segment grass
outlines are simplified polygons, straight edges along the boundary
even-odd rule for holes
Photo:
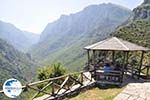
[[[71,100],[113,100],[115,96],[116,96],[124,89],[122,88],[111,88],[107,89],[93,88],[93,89],[85,91],[86,92],[82,92],[78,95],[74,97],[68,99]],[[66,100],[68,100],[67,98]]]

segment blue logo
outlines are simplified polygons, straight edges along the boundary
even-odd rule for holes
[[[4,82],[3,86],[3,90],[5,95],[11,98],[15,98],[21,94],[22,90],[22,86],[20,82],[16,79],[12,79],[14,78],[10,79],[9,79]]]

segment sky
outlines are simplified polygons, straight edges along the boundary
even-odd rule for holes
[[[131,9],[135,8],[143,2],[143,0],[0,0],[0,20],[5,21],[3,22],[8,22],[14,25],[19,29],[39,34],[43,31],[47,24],[56,20],[63,14],[67,15],[81,11],[81,10],[89,5],[95,4],[108,3],[110,2],[111,3],[117,4],[128,8]]]

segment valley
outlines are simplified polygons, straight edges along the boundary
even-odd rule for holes
[[[60,62],[70,70],[81,70],[86,62],[86,55],[84,50],[83,49],[86,45],[99,41],[108,37],[109,37],[110,33],[114,31],[117,26],[120,25],[128,19],[131,14],[131,12],[129,9],[116,5],[109,3],[108,4],[92,5],[85,8],[81,11],[77,13],[69,15],[62,15],[59,19],[52,23],[49,23],[46,27],[42,33],[40,37],[39,43],[38,43],[34,45],[33,46],[29,52],[30,52],[33,57],[34,58],[38,61],[44,65]]]
[[[15,78],[19,80],[24,84],[37,80],[38,80],[37,75],[39,71],[41,71],[42,78],[45,77],[43,74],[44,73],[48,74],[47,77],[49,76],[48,71],[51,72],[56,69],[63,65],[65,68],[63,74],[67,72],[77,72],[81,71],[87,62],[87,52],[83,48],[86,46],[105,39],[114,36],[137,44],[146,47],[150,48],[150,0],[144,0],[144,3],[143,3],[132,10],[122,6],[110,3],[105,3],[94,5],[90,5],[86,7],[82,10],[78,12],[67,15],[62,15],[56,20],[52,22],[47,24],[47,25],[41,33],[40,35],[30,32],[22,30],[18,28],[13,24],[2,21],[0,21],[0,91],[2,88],[2,86],[5,80],[9,78]],[[145,53],[146,56],[144,60],[144,64],[149,65],[150,57],[150,53]],[[53,70],[38,70],[41,68],[47,68],[44,66],[53,66],[54,68]],[[4,97],[0,96],[0,99]],[[134,55],[139,55],[138,53]],[[30,92],[28,95],[30,96]]]

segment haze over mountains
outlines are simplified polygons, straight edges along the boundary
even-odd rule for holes
[[[117,26],[122,24],[124,22],[130,17],[131,13],[129,9],[116,5],[110,3],[108,4],[92,5],[87,7],[81,11],[77,13],[69,15],[63,15],[56,21],[52,23],[49,23],[41,34],[39,42],[37,44],[38,36],[28,32],[23,31],[17,28],[13,25],[12,24],[0,21],[0,39],[1,37],[0,44],[0,64],[1,64],[0,68],[3,74],[0,78],[3,79],[13,76],[19,79],[27,80],[26,79],[26,77],[30,78],[36,71],[35,72],[36,66],[34,61],[33,63],[33,58],[44,65],[51,64],[56,62],[60,62],[72,70],[81,70],[85,62],[86,55],[83,49],[84,46],[108,37],[110,33],[114,31]],[[20,51],[25,51],[30,47],[30,51],[26,54],[25,54]],[[29,53],[31,53],[32,57],[31,57]]]
[[[85,54],[83,48],[86,45],[91,43],[105,38],[108,37],[111,32],[114,31],[117,26],[121,24],[128,19],[131,14],[131,12],[129,9],[116,5],[109,3],[108,4],[92,5],[87,7],[81,11],[77,13],[68,15],[62,15],[59,19],[52,23],[49,23],[41,34],[39,43],[33,46],[33,47],[30,52],[31,52],[32,56],[36,58],[36,59],[44,64],[47,64],[57,62],[62,62],[66,66],[71,69],[79,70],[79,65],[81,69],[84,63],[85,65]]]
[[[5,41],[1,39],[0,40],[0,83],[3,83],[6,79],[11,78],[15,78],[20,79],[21,82],[26,81],[32,79],[32,76],[35,75],[35,68],[36,64],[32,61],[32,59],[25,54],[20,52],[21,51],[16,50],[13,46],[9,44]],[[3,84],[0,84],[0,88],[1,86]]]
[[[21,51],[25,51],[32,45],[36,43],[37,43],[39,36],[30,32],[23,31],[17,28],[13,25],[12,24],[1,21],[0,22],[0,38],[4,39],[5,40],[10,44],[14,46],[16,48]]]
[[[116,5],[110,3],[106,4],[94,5],[89,6],[77,13],[68,15],[63,15],[57,20],[47,25],[44,30],[40,36],[29,32],[23,31],[17,28],[12,24],[0,21],[0,83],[3,83],[7,79],[12,77],[22,81],[22,82],[26,82],[30,80],[35,77],[36,70],[39,66],[44,65],[49,65],[53,63],[60,62],[66,66],[70,71],[77,71],[82,69],[87,60],[86,53],[83,49],[83,47],[109,37],[112,36],[116,36],[125,40],[127,40],[146,47],[150,47],[150,0],[145,0],[144,3],[137,7],[132,11],[126,8]],[[144,63],[149,64],[150,58],[150,53],[145,55]],[[0,99],[3,99],[3,97],[0,96]],[[22,51],[27,53],[22,53]]]
[[[14,78],[18,79],[22,82],[26,82],[32,79],[36,72],[36,68],[38,65],[38,64],[34,62],[29,53],[26,54],[20,51],[27,51],[27,50],[30,46],[38,41],[39,36],[29,32],[22,31],[18,29],[13,25],[12,24],[1,21],[0,22],[0,83],[3,83],[6,79],[10,78]],[[0,84],[0,90],[2,85],[3,84]]]

